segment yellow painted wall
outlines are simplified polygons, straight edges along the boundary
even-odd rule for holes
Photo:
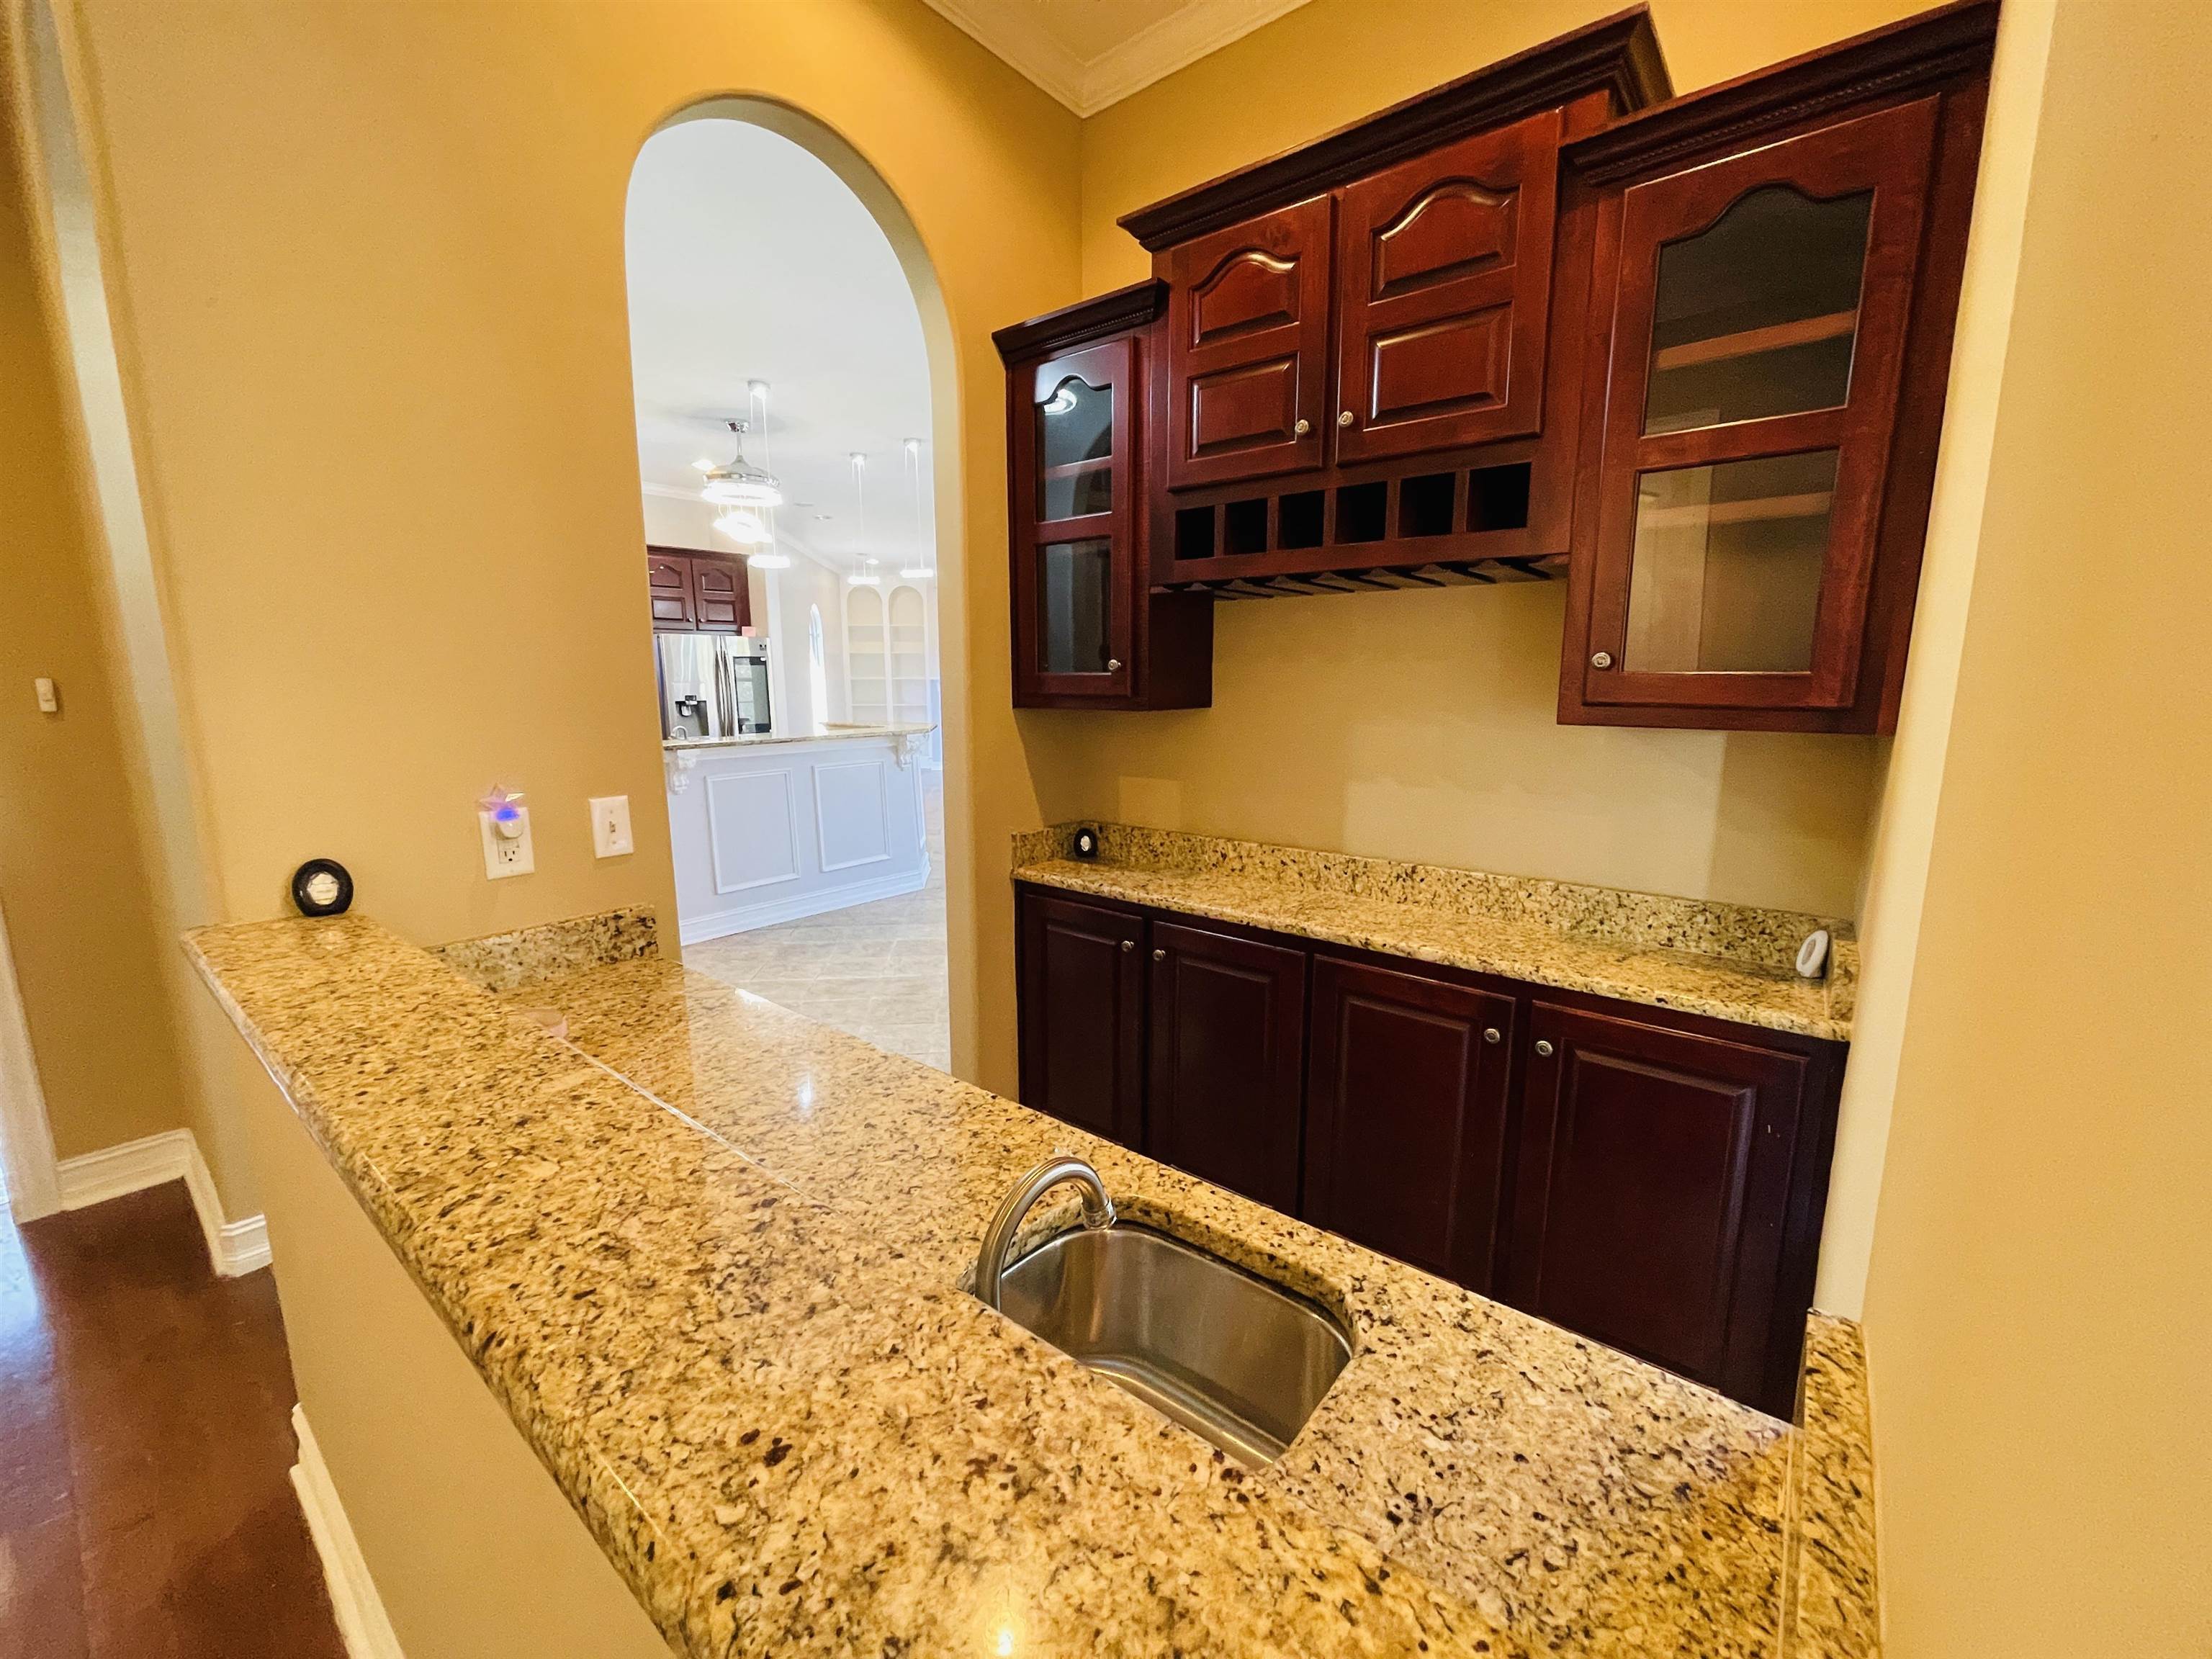
[[[136,817],[115,655],[114,605],[98,538],[88,532],[16,149],[3,131],[12,120],[14,89],[0,76],[0,659],[7,676],[0,703],[0,896],[56,1154],[65,1159],[161,1131],[193,1126],[209,1140],[192,1071],[182,1060],[173,983],[182,966],[162,927]],[[40,675],[58,682],[62,709],[51,716],[36,710],[29,681]]]
[[[1078,285],[1078,123],[1028,82],[913,0],[533,5],[522,29],[511,9],[466,4],[351,7],[94,0],[64,15],[82,72],[110,234],[110,274],[178,672],[204,793],[219,910],[234,918],[281,913],[283,878],[302,857],[327,852],[353,867],[365,909],[427,942],[644,900],[673,915],[644,591],[623,284],[623,204],[638,145],[671,112],[711,94],[758,94],[808,111],[876,167],[935,266],[945,333],[932,361],[940,413],[939,545],[965,553],[945,562],[947,661],[974,665],[972,697],[951,709],[952,837],[979,848],[977,879],[1002,894],[1007,835],[1037,816],[1006,700],[1002,383],[989,330],[1068,300]],[[969,910],[970,871],[952,869],[956,1051],[972,1054],[975,1001],[960,963],[980,963],[982,1006],[1011,1000],[1011,915],[1004,902]],[[538,874],[495,885],[483,879],[472,804],[494,782],[525,789],[533,809]],[[623,861],[591,858],[584,799],[629,793],[641,850]]]
[[[1168,827],[1854,915],[1884,754],[1875,738],[1663,732],[1559,726],[1555,719],[1563,584],[1497,590],[1287,599],[1218,607],[1214,708],[1193,714],[1109,717],[1039,714],[1022,720],[1046,817],[1119,816]],[[1310,0],[1310,3],[1091,118],[1082,135],[1085,291],[1099,292],[1146,276],[1150,258],[1113,221],[1133,208],[1279,150],[1612,11],[1611,0],[1469,4],[1461,0]],[[1740,74],[1911,12],[1914,4],[1658,0],[1654,19],[1679,88],[1685,90]]]
[[[2212,1651],[2212,702],[2200,641],[2212,599],[2203,499],[2212,422],[2202,367],[2212,358],[2212,222],[2199,207],[2212,142],[2198,68],[2212,52],[2212,11],[2191,0],[2113,5],[2063,0],[2055,11],[1974,574],[1932,837],[1863,1309],[1873,1383],[1888,1659],[2058,1659],[2059,1655],[2201,1656]]]

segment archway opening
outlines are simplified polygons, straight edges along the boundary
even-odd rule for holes
[[[625,222],[634,385],[650,591],[680,937],[689,965],[924,1063],[950,1069],[944,782],[946,663],[939,595],[945,579],[934,492],[940,412],[933,362],[933,283],[915,281],[919,249],[854,182],[857,162],[787,109],[720,100],[664,126],[642,146],[630,182]]]

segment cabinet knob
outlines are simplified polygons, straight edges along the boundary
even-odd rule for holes
[[[1539,1040],[1534,1045],[1534,1052],[1540,1057],[1551,1057],[1555,1052],[1554,1045],[1547,1040]]]
[[[1168,953],[1164,948],[1155,948],[1152,953],[1152,959],[1156,962],[1164,962],[1167,957]]]
[[[1337,422],[1340,428],[1349,428],[1354,424],[1356,417],[1352,410],[1346,409],[1340,412]]]
[[[1300,418],[1294,424],[1294,436],[1302,437],[1308,435],[1311,429],[1310,422],[1307,419]]]
[[[1501,1032],[1496,1026],[1486,1027],[1482,1034],[1485,1043],[1498,1044],[1502,1041]]]
[[[1132,952],[1135,948],[1134,941],[1125,939],[1121,942],[1120,948],[1123,953]]]
[[[1591,654],[1590,664],[1592,667],[1600,670],[1608,669],[1613,665],[1613,659],[1608,652],[1600,651]]]

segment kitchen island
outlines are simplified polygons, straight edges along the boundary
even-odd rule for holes
[[[770,732],[718,738],[678,738],[663,744],[681,941],[695,943],[917,890],[927,883],[929,868],[919,759],[930,725],[830,726],[817,732]]]
[[[1855,1558],[1862,1436],[1849,1424],[1805,1432],[647,954],[515,986],[503,1000],[362,917],[208,928],[191,944],[203,972],[293,1107],[670,1644],[680,1653],[1547,1653],[1736,1656],[1845,1651],[1872,1636],[1870,1583]],[[1351,1330],[1355,1358],[1278,1464],[1250,1473],[973,1300],[961,1285],[992,1207],[1020,1172],[1060,1147],[1091,1159],[1126,1216],[1188,1239],[1322,1303]],[[1843,1632],[1840,1646],[1783,1640],[1812,1617]],[[560,1012],[568,1038],[552,1037],[516,1005]],[[1849,1333],[1827,1332],[1818,1352],[1850,1354]]]

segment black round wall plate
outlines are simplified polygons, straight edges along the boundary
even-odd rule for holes
[[[293,875],[290,885],[292,900],[303,915],[324,916],[343,914],[349,907],[354,896],[354,882],[348,870],[334,860],[317,859],[303,863]]]

